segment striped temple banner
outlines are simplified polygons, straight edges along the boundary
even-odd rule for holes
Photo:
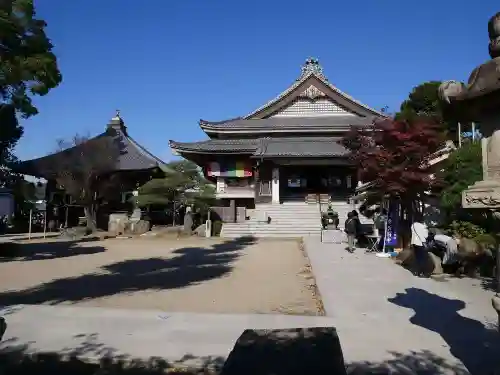
[[[221,164],[217,162],[213,162],[208,164],[208,168],[207,172],[208,176],[215,177],[252,177],[252,169],[251,164],[247,162],[237,161],[238,162]]]

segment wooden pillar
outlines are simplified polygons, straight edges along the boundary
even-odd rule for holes
[[[234,199],[231,199],[230,202],[230,221],[234,223],[236,223],[237,219],[236,210],[236,204]]]

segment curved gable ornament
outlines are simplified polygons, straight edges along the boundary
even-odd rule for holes
[[[322,66],[320,64],[318,59],[316,58],[308,58],[305,62],[301,69],[301,75],[298,80],[302,79],[305,75],[306,76],[310,74],[314,74],[321,78],[326,79],[324,75]]]

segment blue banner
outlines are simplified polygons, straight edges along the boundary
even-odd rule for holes
[[[387,221],[386,225],[385,238],[385,246],[389,246],[393,247],[397,246],[397,235],[399,223],[399,209],[398,211],[399,205],[395,202],[391,202],[389,205]]]

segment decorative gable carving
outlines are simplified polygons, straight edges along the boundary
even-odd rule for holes
[[[356,116],[353,113],[348,111],[330,99],[320,91],[309,90],[309,88],[303,92],[309,96],[301,95],[297,98],[289,105],[271,116],[269,117],[314,117],[318,116],[347,115]],[[311,99],[309,95],[313,95],[315,99]],[[320,93],[324,95],[317,95]]]
[[[327,95],[315,86],[311,85],[299,95],[299,97],[306,98],[311,99],[309,100],[314,100],[321,97],[326,97]]]

